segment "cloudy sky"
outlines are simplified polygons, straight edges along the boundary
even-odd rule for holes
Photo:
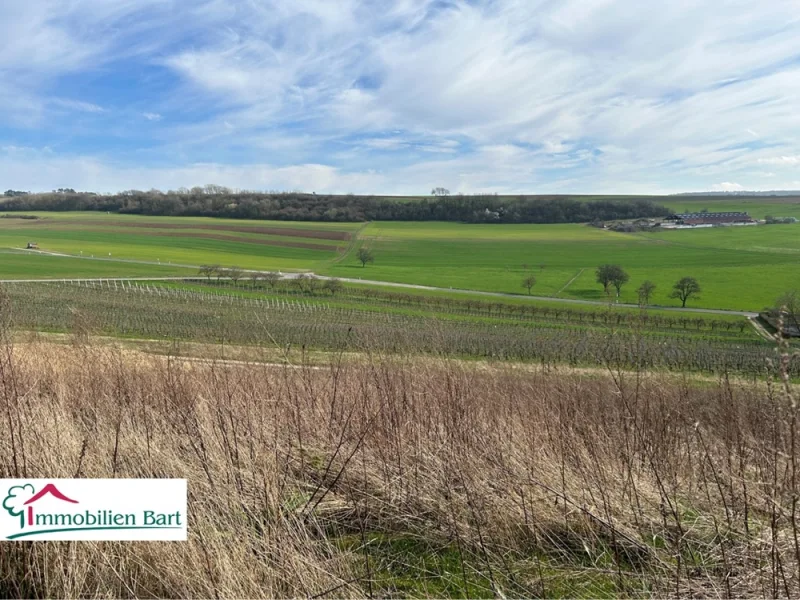
[[[0,187],[35,191],[64,187],[100,191],[178,187],[216,183],[237,188],[351,193],[426,193],[436,185],[458,192],[565,192],[629,193],[800,188],[800,0],[674,0],[659,3],[635,0],[4,0],[0,4]]]

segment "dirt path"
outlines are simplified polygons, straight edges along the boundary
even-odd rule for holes
[[[522,300],[526,299],[561,303],[591,306],[609,306],[608,302],[555,297],[549,296],[526,296],[510,293],[482,291],[467,289],[440,287],[356,278],[337,278],[342,282],[412,290],[443,292],[474,295],[479,296]],[[741,311],[720,309],[688,308],[672,306],[650,305],[651,309],[675,312],[742,316],[747,317],[757,317],[758,313],[750,311]],[[78,278],[2,280],[0,282],[91,281],[154,280],[177,280],[189,278],[188,277],[109,278],[82,279]],[[199,269],[200,265],[193,265],[122,259],[107,258],[83,257],[71,255],[59,255],[79,259],[159,266],[168,266],[192,269]],[[637,309],[641,308],[636,304],[616,303],[612,306]],[[280,273],[284,279],[296,278],[301,273]],[[323,280],[335,278],[307,272]],[[252,270],[245,270],[244,273],[259,272]]]
[[[331,261],[331,264],[338,264],[348,256],[355,246],[360,240],[360,235],[363,230],[371,224],[371,222],[367,221],[353,233],[350,242],[343,252],[339,254],[336,258]]]
[[[759,336],[766,340],[775,343],[775,337],[768,332],[759,321],[757,317],[748,317],[748,320],[754,328]]]
[[[585,270],[585,268],[581,268],[576,275],[569,280],[563,287],[556,292],[556,296],[560,294],[564,291],[576,280],[580,277]]]

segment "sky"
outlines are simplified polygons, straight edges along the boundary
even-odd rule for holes
[[[156,188],[164,190],[212,183],[239,189],[368,194],[425,194],[440,186],[454,193],[670,193],[688,191],[800,189],[800,0],[672,0],[665,2],[629,0],[1,0],[0,5],[0,188],[40,191],[64,187],[101,192]]]

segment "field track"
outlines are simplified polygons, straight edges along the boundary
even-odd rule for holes
[[[529,297],[523,295],[498,292],[490,292],[419,285],[354,278],[337,278],[342,282],[346,283],[440,292],[459,293],[489,297],[523,299]],[[116,281],[182,281],[190,278],[186,277],[175,276],[173,277],[141,277],[99,278],[21,279],[1,279],[0,283],[56,283]],[[674,312],[713,314],[742,316],[750,318],[758,317],[758,313],[746,311],[738,311],[718,309],[712,309],[651,305],[649,308]],[[539,296],[532,296],[531,300],[598,306],[608,306],[608,302]],[[625,308],[640,308],[636,304],[615,303],[614,306]],[[301,273],[282,273],[283,279],[291,279],[297,277]],[[141,261],[119,261],[155,265],[161,263],[148,263]],[[330,277],[306,273],[313,275],[323,280],[334,279]],[[195,265],[172,265],[190,268],[200,268]],[[83,257],[86,260],[114,260]]]
[[[135,222],[119,220],[106,220],[100,221],[71,219],[67,221],[55,223],[45,218],[27,223],[25,225],[61,226],[72,226],[77,225],[91,227],[109,227],[159,229],[167,229],[172,230],[179,229],[202,230],[295,237],[341,241],[348,241],[352,238],[349,232],[277,227],[220,225],[196,223],[171,223]]]
[[[297,242],[269,239],[243,238],[230,235],[208,233],[200,234],[185,232],[174,232],[161,231],[157,232],[149,232],[145,235],[152,237],[186,238],[199,239],[205,239],[239,243],[294,248],[299,248],[329,252],[336,248],[333,246],[297,241]]]

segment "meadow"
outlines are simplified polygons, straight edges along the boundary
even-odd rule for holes
[[[184,276],[195,274],[196,270],[177,266],[141,264],[104,260],[87,260],[65,256],[44,255],[5,249],[0,249],[0,279],[38,279],[61,278],[97,278],[130,277],[138,278]]]
[[[636,288],[647,278],[658,286],[651,302],[656,305],[675,306],[677,301],[667,298],[673,283],[685,275],[697,278],[703,288],[700,298],[689,303],[693,307],[756,311],[773,304],[779,295],[789,289],[800,288],[800,272],[792,268],[796,263],[800,226],[784,225],[672,231],[634,234],[613,232],[582,225],[468,225],[448,223],[370,223],[360,234],[360,243],[373,251],[376,262],[363,269],[352,260],[344,260],[327,269],[325,273],[343,277],[359,277],[438,286],[523,294],[522,281],[530,272],[538,280],[532,291],[534,295],[601,301],[608,299],[594,278],[597,265],[608,263],[619,264],[630,274],[631,280],[623,289],[619,301],[636,304]]]
[[[521,282],[531,274],[537,279],[531,293],[538,298],[556,297],[604,302],[609,300],[595,280],[595,268],[604,263],[620,264],[631,276],[618,301],[636,304],[638,284],[649,279],[657,285],[651,304],[676,307],[678,301],[668,298],[673,283],[685,275],[695,277],[704,289],[699,298],[690,299],[689,307],[759,312],[787,290],[800,289],[800,272],[793,268],[800,253],[800,224],[637,233],[618,233],[578,224],[536,225],[505,225],[414,222],[333,223],[241,220],[189,217],[160,217],[95,213],[33,213],[39,219],[0,218],[0,278],[18,278],[187,275],[204,263],[262,271],[309,271],[335,277],[526,295]],[[708,199],[683,198],[669,201],[717,210],[748,209],[751,200],[724,199],[726,206],[709,204]],[[765,198],[759,210],[786,217],[798,204]],[[371,250],[376,260],[363,268],[356,255],[362,246]],[[19,252],[30,240],[38,243],[43,253]],[[80,258],[104,257],[103,263]],[[44,253],[66,254],[66,258]],[[152,266],[124,261],[141,261]]]
[[[42,251],[85,257],[106,258],[178,265],[220,264],[248,269],[311,269],[335,257],[347,248],[352,232],[358,228],[358,224],[322,224],[314,223],[249,221],[228,219],[155,217],[74,212],[70,213],[31,213],[36,219],[0,218],[0,248],[24,249],[29,241],[37,243]],[[18,258],[10,257],[0,268],[0,276],[5,277],[5,273]],[[61,267],[51,272],[53,276],[69,276],[69,269]],[[43,276],[47,269],[43,267],[37,271]]]

